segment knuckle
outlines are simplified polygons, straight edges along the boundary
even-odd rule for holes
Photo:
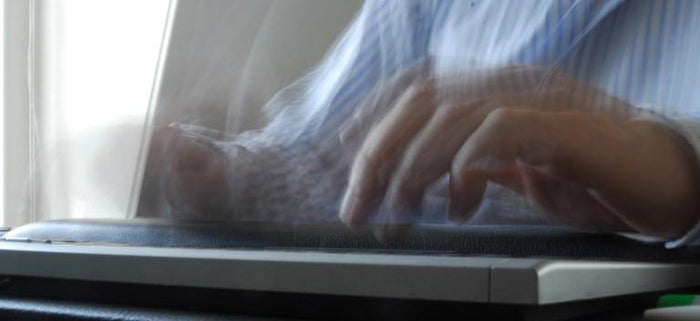
[[[465,172],[461,170],[459,171],[454,170],[450,172],[449,183],[449,188],[454,191],[461,190],[466,186],[468,186],[468,183],[465,178]]]
[[[378,158],[378,153],[372,151],[372,150],[365,149],[359,153],[358,162],[361,167],[366,168],[370,168],[374,167],[379,163]]]
[[[528,109],[519,109],[513,108],[499,107],[492,110],[487,116],[483,122],[490,126],[519,126],[524,125],[536,120],[540,114],[539,112]]]
[[[412,100],[423,100],[432,98],[435,92],[435,88],[432,82],[428,80],[421,79],[414,82],[410,85],[408,90]]]
[[[491,125],[498,125],[507,123],[512,121],[516,117],[515,112],[513,109],[502,107],[497,107],[489,113],[484,121],[484,123]]]
[[[367,146],[359,151],[356,162],[357,167],[361,172],[370,174],[376,172],[380,167],[383,160],[383,156],[384,154],[379,147],[375,146]]]
[[[460,158],[456,158],[451,165],[450,170],[450,179],[452,180],[453,184],[455,184],[460,187],[463,180],[464,173],[466,170],[465,163]]]
[[[433,116],[433,121],[439,124],[447,124],[462,120],[468,113],[468,110],[459,106],[451,104],[444,104],[439,106],[435,112]]]

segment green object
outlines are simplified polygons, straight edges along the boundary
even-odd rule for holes
[[[671,307],[684,306],[693,305],[697,304],[697,300],[696,295],[688,294],[667,294],[669,295],[664,295],[659,298],[657,306],[658,308]]]

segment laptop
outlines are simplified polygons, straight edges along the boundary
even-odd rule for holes
[[[455,227],[424,224],[388,244],[377,241],[371,231],[351,231],[337,224],[301,223],[230,223],[169,219],[152,216],[157,205],[149,202],[149,141],[147,133],[141,152],[131,205],[132,218],[121,220],[80,219],[37,222],[4,232],[0,246],[0,274],[24,289],[0,290],[0,296],[9,299],[42,299],[44,304],[67,298],[74,304],[122,304],[128,307],[172,308],[176,304],[192,305],[194,311],[259,315],[269,317],[292,315],[300,317],[339,317],[334,308],[365,307],[364,311],[347,312],[347,318],[407,316],[435,316],[438,311],[518,319],[553,320],[575,317],[626,306],[649,306],[658,293],[685,290],[700,286],[700,252],[695,248],[667,250],[662,242],[639,242],[618,235],[594,233],[561,227],[526,225],[495,225]],[[234,10],[239,2],[213,1],[207,3],[175,1],[172,6],[151,101],[150,124],[165,124],[174,116],[166,102],[177,101],[173,97],[163,98],[176,80],[167,73],[176,73],[183,63],[171,49],[191,41],[208,41],[190,35],[223,28],[221,20],[207,19],[222,10]],[[202,44],[194,48],[206,59],[208,45]],[[301,306],[290,307],[288,302],[298,302]],[[76,289],[74,293],[66,293],[66,288]],[[368,307],[383,306],[378,311]]]

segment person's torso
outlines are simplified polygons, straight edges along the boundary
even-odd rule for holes
[[[670,1],[662,0],[607,1],[552,0],[547,1],[482,1],[445,1],[436,7],[428,53],[436,58],[436,72],[475,67],[532,64],[553,67],[585,83],[599,87],[636,105],[647,106],[665,113],[700,116],[700,91],[697,87],[700,79],[700,2],[689,0]]]

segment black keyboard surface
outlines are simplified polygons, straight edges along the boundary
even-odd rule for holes
[[[297,224],[242,222],[202,222],[139,218],[119,220],[97,219],[81,219],[46,221],[26,225],[5,233],[4,241],[24,241],[53,243],[66,242],[166,247],[252,249],[313,250],[336,252],[354,252],[516,257],[541,257],[608,260],[700,263],[700,248],[696,247],[671,250],[665,248],[663,242],[653,243],[643,243],[615,234],[595,233],[559,227],[526,225],[460,226],[418,226],[387,243],[378,242],[371,229],[352,231],[340,225]]]

